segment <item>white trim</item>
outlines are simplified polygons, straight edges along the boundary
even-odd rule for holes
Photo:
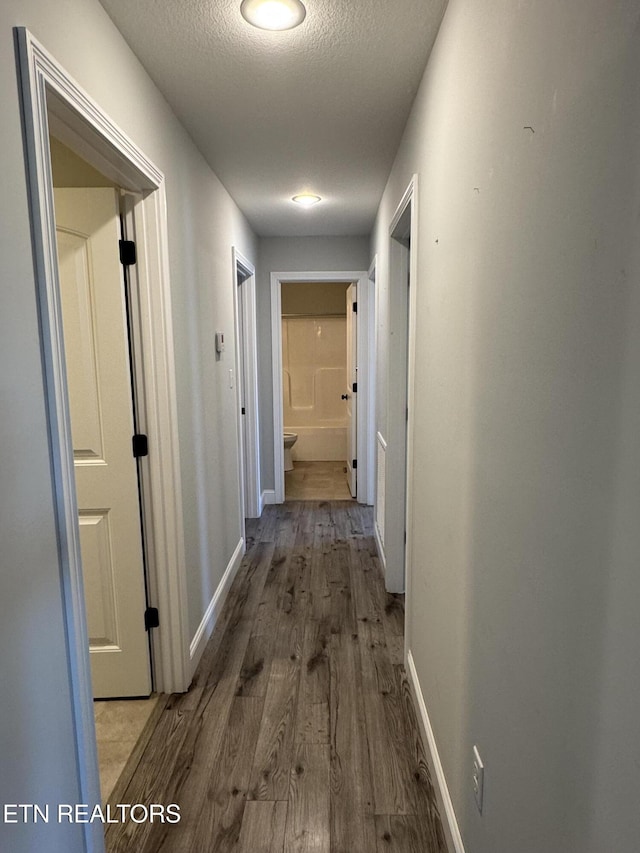
[[[152,632],[156,692],[184,692],[190,685],[188,654],[188,626],[185,547],[184,542],[181,476],[178,435],[177,396],[175,382],[174,347],[171,308],[165,188],[164,183],[137,206],[135,222],[139,248],[136,272],[141,310],[141,342],[144,355],[144,406],[147,432],[150,438],[150,453],[143,461],[143,481],[149,498],[145,506],[145,518],[149,523],[146,538],[150,602],[158,607],[161,616],[159,628]]]
[[[407,467],[406,494],[406,522],[407,540],[405,550],[405,601],[411,601],[413,572],[413,532],[414,528],[413,507],[414,461],[414,436],[416,431],[415,410],[415,392],[416,336],[417,332],[416,319],[417,308],[419,232],[418,225],[418,175],[414,173],[410,186],[407,191],[410,195],[411,214],[409,288],[408,343],[407,407],[408,405],[406,463]],[[411,633],[412,627],[408,619],[405,619],[405,650],[409,650],[411,642]]]
[[[368,361],[373,367],[369,372],[368,422],[371,432],[375,435],[377,431],[376,418],[376,387],[378,332],[378,298],[376,285],[378,258],[375,254],[368,271],[369,293],[369,308],[368,327],[370,332],[368,342],[369,346]],[[369,505],[375,505],[376,477],[376,452],[375,441],[368,441],[369,457],[367,467],[370,474],[368,478],[367,501]]]
[[[370,311],[369,307],[373,290],[367,271],[305,271],[301,272],[271,272],[271,323],[274,445],[274,478],[276,503],[283,503],[285,498],[283,431],[282,346],[281,307],[281,283],[288,282],[356,283],[357,287],[358,312],[357,317],[358,401],[357,437],[359,462],[364,456],[364,464],[358,464],[357,497],[359,503],[369,503],[369,483],[374,474],[374,426],[369,416],[369,399],[370,372],[375,371],[375,364],[370,358],[370,343],[371,331],[369,327]]]
[[[379,430],[376,434],[376,452],[375,456],[376,462],[375,498],[374,503],[374,535],[383,573],[386,578],[386,558],[383,531],[380,527],[379,520],[381,517],[384,525],[386,506],[386,455],[387,443]],[[380,506],[380,492],[379,487],[381,462],[380,447],[383,452],[382,475],[383,473],[383,491],[382,506]]]
[[[165,692],[187,690],[189,680],[186,587],[170,303],[164,176],[24,28],[16,28],[25,129],[30,211],[32,223],[50,446],[69,661],[80,798],[85,803],[100,802],[100,796],[87,633],[78,530],[76,498],[60,304],[56,240],[49,144],[49,117],[59,137],[65,135],[86,158],[127,190],[144,194],[135,206],[135,227],[144,244],[137,275],[144,311],[143,334],[146,415],[154,449],[148,460],[148,496],[150,507],[153,566],[152,603],[159,608],[163,620],[154,640],[155,689]],[[100,853],[105,849],[102,828],[88,823],[83,832],[86,853]]]
[[[260,466],[257,335],[256,291],[255,266],[234,247],[232,251],[235,337],[237,414],[238,424],[241,497],[241,528],[244,532],[244,517],[255,518],[260,516]],[[242,362],[240,355],[240,346],[243,346],[243,359],[245,367],[245,416],[241,414],[242,402],[240,395],[241,380],[240,373]],[[243,309],[241,317],[238,305],[238,286],[243,288]],[[238,272],[245,278],[240,286],[237,281]],[[244,425],[246,444],[242,441],[243,416],[245,421]]]
[[[405,343],[401,331],[406,328],[406,402],[408,418],[404,410],[404,392],[400,383],[390,387],[387,400],[388,408],[388,436],[386,489],[385,546],[387,565],[385,576],[386,587],[391,592],[405,592],[409,600],[411,577],[413,458],[413,437],[415,429],[414,407],[415,343],[415,309],[416,305],[418,236],[417,207],[418,176],[414,174],[394,213],[389,228],[390,258],[389,281],[389,304],[404,304],[402,317],[398,308],[395,317],[390,309],[389,330],[399,336],[396,345],[398,358],[402,358]],[[399,242],[406,236],[410,238],[409,250],[404,250],[408,255],[408,269],[404,266],[406,260]],[[403,225],[403,218],[408,212],[410,219],[410,232],[406,235],[397,233]],[[406,619],[405,648],[410,644],[410,623]],[[404,273],[409,279],[408,297],[397,289],[405,286]],[[398,510],[402,497],[404,504],[404,518]],[[400,398],[394,399],[396,392],[403,395],[403,405],[399,406]]]
[[[406,668],[414,701],[418,711],[418,721],[424,743],[427,747],[427,758],[430,765],[431,774],[435,781],[435,790],[438,807],[448,848],[451,853],[465,853],[462,839],[438,750],[433,730],[431,725],[412,654],[409,649],[406,656]]]
[[[190,660],[191,676],[192,678],[208,641],[212,634],[232,584],[242,561],[246,549],[244,537],[238,543],[226,568],[222,578],[205,612],[201,622],[190,644]]]
[[[275,490],[263,490],[261,496],[260,515],[265,505],[277,504]]]
[[[393,215],[389,227],[389,234],[392,235],[396,230],[405,211],[411,203],[413,198],[417,182],[417,174],[414,174],[409,184],[405,190],[401,199],[399,202]]]
[[[372,354],[372,342],[374,338],[374,313],[372,309],[375,293],[368,271],[359,278],[357,285],[357,300],[358,304],[357,323],[358,406],[357,411],[357,455],[358,459],[357,480],[357,499],[360,504],[372,504],[371,492],[373,484],[375,465],[375,423],[371,416],[371,395],[372,381],[375,388],[375,358]]]
[[[281,280],[277,273],[271,273],[271,330],[272,354],[273,419],[274,469],[275,502],[279,504],[285,502],[284,467],[283,424],[282,351],[281,304]]]
[[[386,560],[383,543],[382,542],[379,529],[376,522],[374,525],[374,536],[382,571],[384,575],[386,571]]]

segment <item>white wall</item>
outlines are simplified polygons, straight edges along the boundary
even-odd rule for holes
[[[259,257],[257,275],[258,350],[260,424],[261,485],[263,490],[275,489],[273,465],[273,408],[270,275],[274,272],[356,271],[369,269],[369,243],[367,237],[295,237],[291,238],[262,238],[259,242]]]
[[[197,626],[240,537],[234,392],[228,389],[227,374],[233,346],[231,245],[253,260],[256,256],[254,236],[231,199],[204,161],[96,0],[4,0],[0,12],[0,145],[3,173],[0,203],[0,255],[2,259],[2,310],[0,314],[0,563],[0,671],[2,683],[0,803],[73,803],[78,801],[78,779],[71,726],[71,708],[54,518],[21,125],[12,26],[25,25],[166,174],[176,359],[191,633]],[[0,823],[0,848],[15,853],[75,853],[83,848],[79,827],[49,825],[10,826]],[[229,335],[225,359],[216,363],[212,341],[215,328]]]
[[[638,849],[640,814],[637,806],[640,688],[640,570],[640,230],[640,8],[635,0],[523,0],[517,3],[451,0],[381,204],[372,247],[378,254],[384,328],[388,299],[388,221],[414,171],[420,178],[417,330],[415,404],[414,579],[408,607],[411,648],[468,853],[632,853]],[[477,743],[486,765],[485,812],[476,813],[471,786],[471,751]],[[386,411],[380,406],[379,428],[386,432]]]

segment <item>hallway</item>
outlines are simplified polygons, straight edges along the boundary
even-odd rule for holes
[[[181,823],[116,824],[107,828],[108,853],[227,853],[290,853],[298,850],[337,853],[445,853],[446,847],[402,662],[404,613],[401,601],[385,593],[372,536],[372,511],[351,502],[301,501],[266,507],[260,520],[248,521],[246,554],[188,694],[171,696],[121,802],[180,804]]]

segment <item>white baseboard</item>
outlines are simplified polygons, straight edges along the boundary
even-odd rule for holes
[[[276,494],[275,490],[263,490],[261,496],[260,503],[260,507],[261,513],[264,505],[276,504]]]
[[[407,652],[406,668],[418,712],[418,720],[422,735],[428,751],[427,757],[434,782],[436,797],[445,836],[450,853],[465,853],[464,847],[437,747],[414,662],[410,648]]]
[[[205,647],[214,629],[218,618],[245,552],[245,540],[241,537],[228,564],[218,587],[206,610],[201,622],[191,642],[190,647],[191,677],[194,674]]]
[[[383,574],[387,573],[386,572],[386,559],[384,549],[381,538],[377,522],[374,522],[374,536]]]

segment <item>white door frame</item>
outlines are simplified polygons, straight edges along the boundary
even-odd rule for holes
[[[368,363],[375,367],[369,371],[369,397],[368,414],[370,430],[369,441],[373,436],[373,445],[370,449],[371,456],[370,463],[370,473],[367,484],[367,504],[374,505],[376,498],[376,449],[377,423],[376,404],[377,400],[376,387],[376,381],[378,342],[378,290],[376,286],[377,274],[377,253],[373,259],[368,272],[369,288],[370,295],[368,324],[369,332],[369,346]]]
[[[369,373],[375,370],[375,364],[371,358],[370,343],[373,337],[373,329],[369,327],[371,314],[369,307],[373,297],[373,286],[369,279],[368,271],[307,271],[303,272],[271,272],[272,365],[273,389],[274,467],[275,503],[282,503],[285,499],[283,428],[282,346],[281,305],[281,286],[283,282],[357,283],[358,318],[357,323],[358,401],[357,412],[357,441],[358,451],[357,501],[364,504],[369,502],[370,484],[374,478],[374,425],[369,416]]]
[[[167,692],[187,690],[190,679],[186,585],[171,311],[164,176],[25,28],[17,28],[17,34],[35,263],[56,516],[73,705],[81,802],[100,802],[87,629],[78,530],[77,509],[61,315],[49,139],[49,130],[121,187],[140,195],[129,213],[138,241],[138,262],[135,268],[144,364],[144,410],[151,444],[143,475],[151,603],[160,610],[161,626],[154,631],[152,648],[156,690]],[[102,825],[85,825],[86,851],[104,850]]]
[[[260,475],[257,333],[255,266],[234,247],[232,251],[235,336],[236,388],[237,403],[240,495],[240,524],[244,540],[245,517],[260,518]],[[242,402],[240,390],[244,383],[245,415],[241,414]],[[242,313],[239,309],[238,288],[243,287]],[[243,362],[246,376],[241,376]],[[243,417],[245,442],[243,441]],[[244,279],[239,284],[239,275]]]
[[[412,505],[413,486],[414,398],[417,274],[418,225],[417,212],[418,176],[414,175],[395,211],[389,227],[389,323],[390,345],[395,339],[395,346],[389,345],[388,431],[385,458],[385,582],[389,592],[405,592],[410,597],[413,526]],[[405,629],[405,648],[409,647],[408,633]],[[409,240],[408,252],[402,242]],[[404,503],[404,513],[398,510]],[[406,297],[407,275],[409,284]]]

